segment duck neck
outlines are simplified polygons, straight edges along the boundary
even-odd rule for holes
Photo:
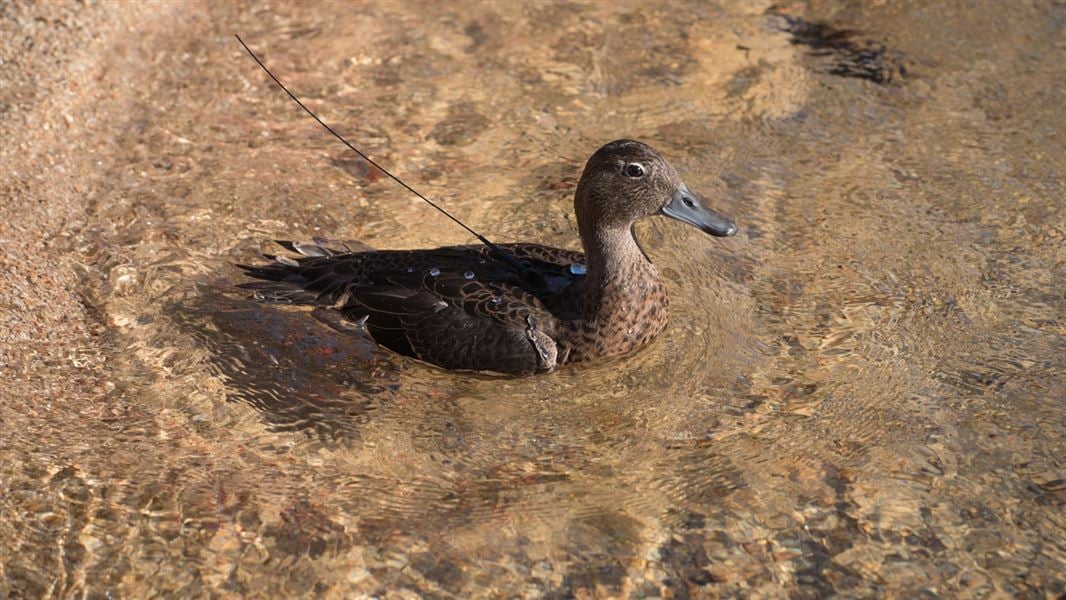
[[[630,226],[622,225],[617,227],[603,228],[581,233],[582,244],[586,255],[587,267],[587,280],[599,287],[609,284],[620,276],[625,276],[639,266],[650,263],[636,241]]]
[[[642,304],[649,295],[658,292],[660,284],[657,270],[640,247],[633,234],[631,223],[612,227],[603,227],[580,232],[586,256],[587,274],[581,290],[585,312],[608,318],[619,312],[632,314],[633,305]]]

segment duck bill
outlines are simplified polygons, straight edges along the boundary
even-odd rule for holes
[[[726,237],[736,235],[738,228],[734,221],[707,206],[706,200],[697,194],[693,193],[685,186],[681,186],[673,195],[669,203],[660,210],[663,215],[689,224],[698,228],[704,232],[717,237]]]

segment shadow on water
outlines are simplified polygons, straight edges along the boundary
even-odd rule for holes
[[[338,331],[313,318],[305,311],[261,304],[222,283],[201,285],[199,293],[168,304],[162,312],[170,318],[178,331],[189,336],[199,348],[209,353],[209,370],[224,382],[228,399],[247,403],[263,414],[265,420],[277,431],[309,430],[328,439],[358,439],[360,427],[393,398],[398,385],[389,382],[393,367],[386,355],[364,334],[358,331]]]

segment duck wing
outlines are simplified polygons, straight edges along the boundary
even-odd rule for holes
[[[420,286],[371,285],[354,288],[341,312],[352,318],[362,320],[371,336],[380,344],[393,350],[450,369],[486,370],[514,374],[528,374],[552,370],[556,366],[557,352],[556,345],[550,334],[554,320],[536,297],[510,285],[467,279],[462,275],[453,274],[425,275]]]
[[[430,250],[355,252],[327,252],[292,244],[284,245],[304,254],[303,258],[274,257],[270,264],[255,266],[239,265],[251,276],[265,281],[241,285],[256,291],[261,300],[335,307],[350,319],[363,321],[372,337],[380,344],[395,351],[451,369],[489,370],[517,375],[551,370],[556,366],[557,350],[552,336],[557,322],[540,297],[549,293],[504,261],[495,260],[489,250],[480,246],[458,246]],[[568,267],[581,254],[532,244],[515,244],[504,247],[537,273],[540,280],[566,284],[575,277]]]
[[[351,242],[344,242],[344,250],[338,250],[322,244],[322,239],[315,243],[279,241],[279,245],[303,255],[296,257],[265,255],[272,262],[261,265],[238,265],[248,276],[264,281],[239,284],[238,287],[255,290],[260,301],[321,306],[335,305],[344,295],[361,286],[378,285],[418,288],[421,284],[423,274],[428,272],[474,274],[478,281],[506,284],[528,292],[546,301],[583,276],[584,255],[579,252],[536,244],[501,244],[500,247],[523,263],[534,276],[519,272],[510,263],[496,259],[492,250],[484,246],[456,246],[422,250],[351,251]]]

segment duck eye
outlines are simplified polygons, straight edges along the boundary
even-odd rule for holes
[[[635,178],[642,178],[646,173],[645,167],[638,163],[628,163],[623,170],[623,174],[628,177]]]

